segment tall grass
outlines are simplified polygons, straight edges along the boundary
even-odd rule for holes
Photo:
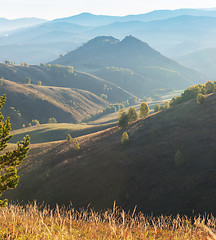
[[[216,220],[213,216],[197,217],[191,219],[185,216],[183,217],[161,216],[159,217],[145,216],[141,213],[135,214],[135,208],[133,212],[126,212],[118,208],[114,204],[113,209],[98,213],[90,209],[76,211],[74,208],[59,208],[57,205],[54,211],[48,207],[39,207],[36,203],[23,206],[10,204],[8,207],[0,209],[0,239],[86,239],[169,239],[216,239],[216,238],[213,232],[215,228]]]

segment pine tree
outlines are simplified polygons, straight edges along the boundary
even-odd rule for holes
[[[17,146],[15,150],[8,151],[3,153],[0,157],[0,196],[2,196],[2,193],[9,189],[12,189],[16,187],[19,181],[19,176],[17,175],[17,171],[16,167],[20,165],[22,161],[26,156],[29,149],[30,140],[29,136],[26,136],[21,142],[17,142]],[[0,111],[0,151],[3,151],[7,146],[7,142],[13,137],[10,133],[11,128],[10,119],[8,118],[4,122],[4,117]],[[6,100],[6,96],[5,95],[0,97],[0,110],[1,110]],[[7,203],[7,199],[3,199],[5,200],[0,200],[0,205],[1,207],[5,207]]]

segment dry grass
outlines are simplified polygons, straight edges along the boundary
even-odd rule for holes
[[[104,212],[98,213],[90,209],[77,211],[73,208],[59,208],[57,205],[54,211],[48,207],[40,207],[35,204],[31,205],[26,205],[25,207],[18,205],[10,205],[6,208],[0,209],[0,239],[92,239],[176,239],[216,239],[214,233],[215,225],[216,221],[214,217],[210,216],[200,217],[190,219],[185,216],[169,217],[162,216],[158,217],[146,217],[141,213],[135,214],[135,208],[133,212],[126,212],[118,208],[114,205],[112,210],[108,210]]]

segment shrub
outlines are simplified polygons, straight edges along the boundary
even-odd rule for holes
[[[121,140],[121,144],[125,144],[129,141],[129,137],[127,133],[128,132],[124,132],[122,135]]]
[[[206,99],[204,95],[202,94],[198,94],[197,99],[197,104],[203,104],[204,103]]]

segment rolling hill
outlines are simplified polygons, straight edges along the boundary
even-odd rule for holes
[[[12,65],[0,64],[0,77],[16,82],[21,83],[25,83],[26,77],[30,77],[32,83],[37,85],[40,80],[42,85],[69,88],[74,88],[92,92],[93,93],[100,97],[102,93],[107,95],[107,101],[112,103],[121,102],[126,100],[130,97],[134,97],[134,95],[130,93],[116,85],[93,75],[82,72],[75,72],[72,66],[67,67],[58,65],[49,65],[41,64],[40,66],[34,65],[20,66],[16,65]]]
[[[96,113],[104,108],[109,104],[102,99],[94,94],[90,92],[78,89],[65,88],[49,86],[38,86],[33,84],[29,85],[25,84],[20,84],[10,81],[1,79],[0,95],[6,94],[7,98],[7,101],[2,111],[3,115],[11,117],[12,125],[12,129],[20,128],[24,124],[27,126],[33,119],[37,119],[41,123],[47,123],[48,119],[53,117],[56,118],[57,122],[72,123],[76,123],[81,121],[85,118],[90,114]]]
[[[20,166],[19,173],[21,177],[17,189],[9,191],[3,196],[13,200],[22,200],[26,202],[36,199],[40,202],[46,202],[53,206],[57,203],[68,205],[71,201],[76,208],[89,205],[97,209],[111,208],[115,200],[118,206],[133,210],[135,205],[145,214],[173,214],[177,213],[184,214],[211,213],[215,211],[216,207],[215,199],[216,195],[215,185],[216,181],[215,148],[215,113],[216,93],[208,96],[204,104],[198,105],[194,99],[153,115],[130,126],[127,130],[131,141],[126,145],[119,144],[123,132],[114,127],[101,132],[79,138],[81,148],[78,152],[72,149],[72,143],[63,141],[52,143],[32,145],[28,159]],[[176,156],[180,156],[180,162]]]
[[[183,89],[191,85],[204,82],[206,79],[203,75],[190,69],[186,68],[161,54],[152,48],[146,43],[131,36],[127,36],[121,41],[115,38],[103,36],[101,37],[97,37],[91,40],[79,48],[52,62],[52,64],[71,65],[75,66],[75,68],[81,71],[90,72],[97,76],[99,76],[109,81],[117,84],[121,87],[140,97],[142,97],[155,88],[162,88]]]

